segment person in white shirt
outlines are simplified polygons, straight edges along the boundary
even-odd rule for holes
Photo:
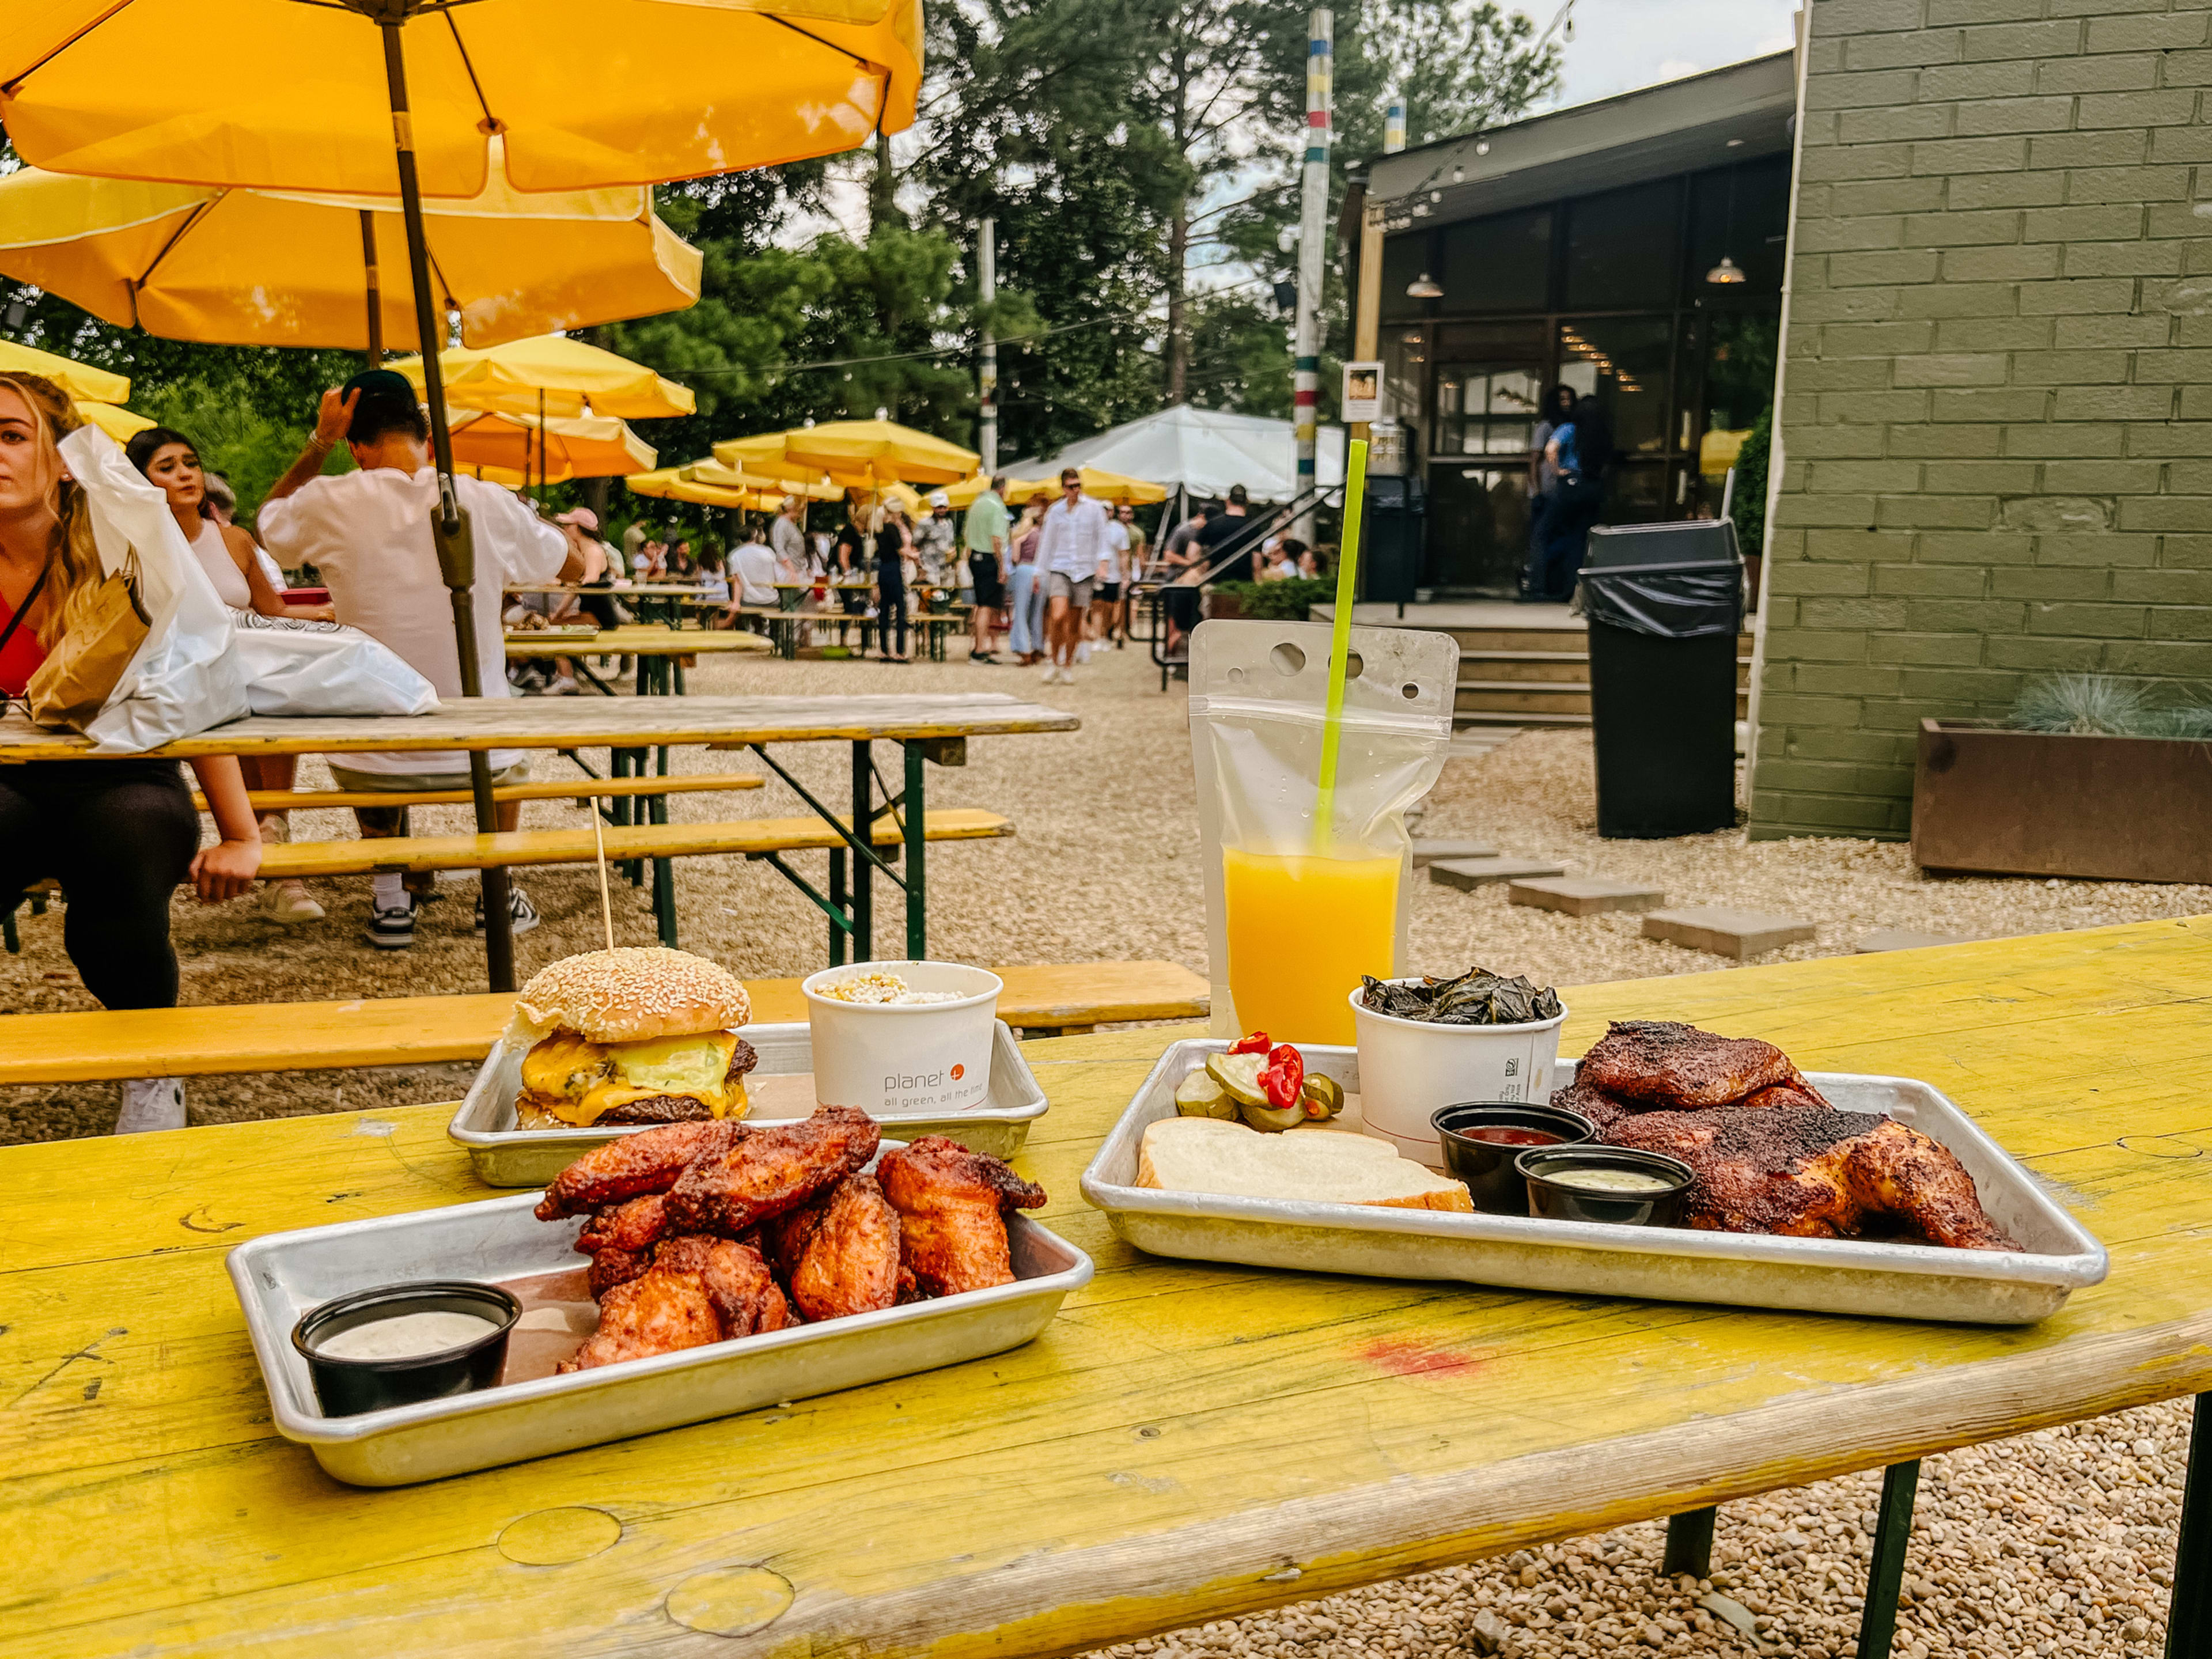
[[[391,370],[369,370],[324,395],[310,445],[265,498],[257,520],[264,540],[282,560],[314,564],[330,590],[336,617],[381,641],[430,680],[442,698],[462,691],[452,610],[431,536],[440,485],[426,451],[428,425],[408,381]],[[457,498],[471,520],[477,563],[472,603],[482,696],[507,696],[501,604],[506,586],[578,579],[585,562],[563,533],[500,486],[464,476],[453,480]],[[469,768],[465,751],[349,754],[330,768],[339,787],[350,790],[413,791],[462,787]],[[417,894],[399,872],[377,872],[366,939],[380,949],[401,949],[412,944]],[[404,807],[356,810],[364,839],[405,835]],[[495,750],[489,758],[497,782],[527,775],[522,752]],[[343,436],[359,471],[321,477],[323,463]],[[526,932],[539,918],[520,888],[512,888],[513,929]],[[520,802],[500,803],[499,829],[516,828]]]
[[[777,583],[782,577],[781,561],[756,528],[732,555],[732,572],[738,605],[755,609],[774,609],[779,605]],[[744,619],[757,625],[757,631],[767,632],[768,623],[763,617]],[[739,620],[736,605],[732,607],[729,619],[733,625]],[[781,514],[775,522],[778,527],[787,526],[790,521]]]
[[[1103,645],[1112,639],[1125,588],[1129,580],[1128,561],[1130,541],[1128,532],[1110,507],[1106,507],[1104,532],[1108,553],[1086,620],[1087,638],[1079,647],[1078,660],[1088,662],[1090,645],[1094,642]]]
[[[1073,684],[1073,669],[1082,639],[1084,621],[1099,582],[1112,580],[1107,515],[1098,501],[1082,495],[1079,471],[1069,467],[1060,475],[1064,496],[1047,509],[1042,523],[1037,560],[1048,574],[1048,605],[1046,627],[1049,658],[1043,682]]]
[[[797,611],[811,574],[806,540],[803,527],[805,497],[799,493],[786,496],[769,528],[769,545],[775,568],[775,582],[786,585],[781,591],[775,591],[764,603],[781,605],[783,610]]]

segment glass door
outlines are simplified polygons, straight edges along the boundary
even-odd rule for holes
[[[1525,556],[1533,471],[1532,441],[1549,362],[1549,338],[1543,321],[1444,324],[1437,326],[1436,400],[1429,470],[1429,580],[1432,586],[1503,594],[1516,592]]]

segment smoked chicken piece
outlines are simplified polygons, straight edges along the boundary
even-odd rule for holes
[[[601,1297],[599,1328],[573,1358],[556,1368],[562,1374],[696,1347],[762,1330],[781,1328],[790,1322],[787,1303],[757,1252],[727,1240],[686,1235],[665,1240],[655,1248],[653,1263],[642,1275],[612,1286]]]
[[[618,1138],[583,1155],[562,1171],[549,1186],[534,1214],[542,1221],[590,1212],[639,1195],[667,1193],[694,1160],[725,1153],[748,1133],[741,1125],[726,1121],[674,1124]]]
[[[1549,1103],[1552,1106],[1579,1114],[1591,1121],[1601,1139],[1613,1123],[1633,1114],[1639,1109],[1589,1084],[1578,1072],[1575,1083],[1553,1092]]]
[[[1831,1103],[1793,1066],[1790,1077],[1783,1082],[1758,1091],[1735,1104],[1747,1109],[1762,1109],[1778,1107],[1792,1107],[1832,1109]]]
[[[900,1220],[874,1176],[862,1172],[842,1181],[817,1210],[808,1206],[814,1223],[805,1229],[795,1266],[787,1273],[792,1299],[810,1322],[889,1308],[897,1304],[902,1276]]]
[[[587,1274],[588,1291],[595,1301],[602,1298],[613,1288],[642,1276],[651,1267],[653,1254],[651,1248],[635,1252],[610,1247],[592,1252],[592,1263]]]
[[[1817,1237],[1884,1237],[1954,1248],[2002,1250],[2019,1249],[1984,1212],[1972,1178],[1949,1152],[1926,1136],[1885,1116],[1817,1107],[1779,1106],[1645,1113],[1624,1118],[1605,1131],[1601,1139],[1612,1145],[1669,1154],[1687,1163],[1697,1176],[1688,1197],[1688,1224],[1704,1230]]]
[[[852,1107],[824,1106],[801,1124],[746,1131],[724,1151],[697,1158],[669,1189],[669,1211],[674,1224],[687,1231],[713,1232],[732,1237],[799,1206],[830,1185],[860,1170],[875,1155],[880,1139],[879,1128],[867,1114]]]
[[[877,1170],[884,1194],[898,1213],[902,1260],[921,1296],[950,1295],[1014,1281],[1003,1213],[1006,1208],[1039,1208],[1047,1200],[1042,1188],[1018,1176],[1002,1160],[969,1150],[945,1136],[926,1135],[881,1158]]]
[[[1586,1052],[1577,1071],[1577,1081],[1632,1104],[1638,1109],[1689,1110],[1721,1106],[1741,1101],[1760,1091],[1798,1078],[1794,1065],[1780,1048],[1758,1039],[1722,1037],[1678,1021],[1612,1022],[1607,1035]]]
[[[586,1224],[573,1247],[580,1253],[593,1255],[610,1249],[635,1253],[646,1251],[668,1231],[665,1195],[653,1194],[603,1207]]]

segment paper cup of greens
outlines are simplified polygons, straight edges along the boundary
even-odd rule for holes
[[[1350,994],[1358,1058],[1361,1111],[1366,1129],[1392,1141],[1402,1155],[1435,1169],[1443,1167],[1443,1150],[1431,1116],[1442,1107],[1473,1102],[1547,1102],[1551,1095],[1561,1025],[1569,1012],[1551,989],[1540,990],[1526,979],[1506,979],[1476,969],[1451,981],[1367,979]]]

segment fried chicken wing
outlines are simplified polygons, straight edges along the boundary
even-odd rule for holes
[[[2019,1248],[1984,1213],[1972,1177],[1948,1151],[1929,1138],[1884,1116],[1819,1107],[1788,1105],[1645,1113],[1620,1119],[1601,1134],[1608,1144],[1670,1154],[1687,1163],[1698,1177],[1689,1197],[1689,1224],[1706,1230],[1820,1237],[1890,1237],[1951,1248],[2004,1250]]]
[[[745,1131],[726,1150],[697,1157],[669,1189],[669,1211],[675,1224],[685,1230],[735,1236],[803,1204],[815,1194],[865,1165],[877,1151],[881,1133],[868,1114],[849,1107],[825,1106],[801,1124]]]
[[[630,1251],[609,1247],[593,1252],[587,1278],[588,1291],[595,1300],[603,1298],[610,1290],[642,1276],[652,1267],[653,1249]]]
[[[592,1255],[609,1248],[633,1253],[647,1251],[669,1230],[664,1194],[653,1194],[601,1208],[586,1224],[574,1246],[578,1252]]]
[[[535,1212],[539,1219],[551,1221],[566,1216],[586,1213],[643,1194],[668,1193],[693,1161],[725,1153],[739,1143],[748,1132],[736,1122],[716,1121],[674,1124],[625,1136],[591,1150],[564,1169],[549,1186]]]
[[[878,1173],[884,1195],[899,1216],[902,1256],[921,1295],[947,1295],[1013,1282],[1003,1210],[1040,1207],[1047,1200],[1043,1189],[1018,1177],[1003,1161],[970,1150],[945,1137],[927,1134],[879,1160]]]
[[[1757,1039],[1722,1037],[1677,1021],[1612,1022],[1607,1035],[1588,1050],[1577,1068],[1577,1080],[1645,1109],[1698,1109],[1738,1103],[1762,1090],[1801,1079],[1789,1057],[1776,1046]]]
[[[707,1345],[759,1331],[781,1328],[790,1322],[787,1304],[757,1252],[728,1240],[690,1235],[665,1239],[654,1248],[653,1263],[641,1275],[609,1287],[601,1296],[599,1327],[572,1358],[556,1367],[562,1374]]]
[[[792,1299],[808,1321],[818,1321],[889,1308],[897,1304],[902,1279],[901,1222],[874,1176],[862,1172],[845,1178],[828,1196],[806,1232],[789,1280]]]

